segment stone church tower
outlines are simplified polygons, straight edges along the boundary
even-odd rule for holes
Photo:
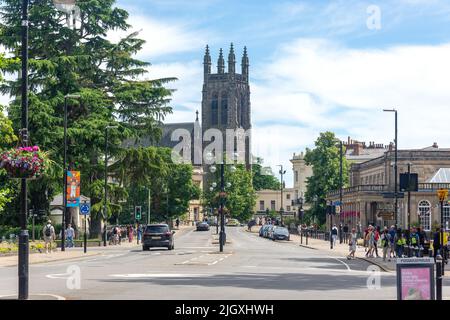
[[[210,54],[208,45],[204,56],[204,81],[202,95],[202,133],[209,129],[214,128],[222,132],[224,151],[226,147],[226,129],[236,129],[240,128],[246,131],[251,129],[250,86],[249,88],[249,61],[246,48],[245,46],[241,62],[241,74],[236,73],[236,59],[234,51],[233,44],[231,44],[228,56],[228,69],[225,73],[225,64],[222,49],[220,51],[217,66],[217,73],[210,72],[212,67]],[[248,169],[250,169],[251,159],[251,139],[246,137],[245,140],[245,163]],[[212,142],[205,141],[203,144],[203,149]]]

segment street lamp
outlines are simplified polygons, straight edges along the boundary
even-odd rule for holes
[[[395,176],[394,181],[395,187],[394,187],[395,209],[395,213],[396,229],[398,225],[398,114],[396,109],[385,109],[382,111],[387,112],[394,112],[395,114],[395,142],[394,140],[395,146],[395,155],[394,174]]]
[[[283,165],[277,165],[281,168],[279,172],[281,176],[281,204],[280,211],[281,221],[281,225],[283,225],[283,210],[284,212],[283,205],[283,176],[286,172],[286,170],[283,170]]]
[[[109,129],[114,129],[119,127],[117,126],[106,126],[105,129],[105,170],[104,191],[105,195],[104,202],[104,207],[103,214],[105,222],[104,231],[104,246],[106,246],[107,238],[106,240],[107,234],[107,216],[108,218],[107,211],[107,189],[108,169],[108,145]]]
[[[61,251],[65,251],[65,233],[66,227],[67,205],[67,175],[68,171],[67,164],[67,129],[68,99],[72,99],[80,101],[81,97],[80,95],[70,94],[64,95],[64,149],[63,170],[64,170],[63,177],[63,190],[62,194],[63,198],[63,210],[62,221],[61,244]]]

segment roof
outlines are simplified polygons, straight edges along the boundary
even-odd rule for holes
[[[429,183],[450,183],[450,168],[440,168],[428,182]]]

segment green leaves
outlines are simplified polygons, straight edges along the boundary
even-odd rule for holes
[[[319,218],[320,223],[325,222],[326,208],[326,197],[327,193],[340,188],[340,156],[339,141],[332,132],[321,133],[315,144],[314,150],[307,149],[305,157],[305,161],[307,165],[313,166],[313,175],[307,179],[307,191],[305,195],[306,202],[313,204],[310,214]],[[343,181],[344,187],[348,182],[348,163],[345,157],[345,148],[343,151]],[[313,201],[316,196],[318,201]]]

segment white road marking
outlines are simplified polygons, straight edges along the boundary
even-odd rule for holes
[[[328,258],[334,259],[338,261],[346,266],[348,271],[352,271],[348,264],[340,260],[339,258],[329,256],[331,257]]]
[[[46,275],[47,278],[54,279],[66,279],[71,276],[73,275],[70,273],[63,273],[61,274],[52,274]]]
[[[150,274],[113,274],[108,276],[111,277],[132,278],[170,278],[189,277],[204,277],[207,275],[203,274],[154,274],[148,273]]]

